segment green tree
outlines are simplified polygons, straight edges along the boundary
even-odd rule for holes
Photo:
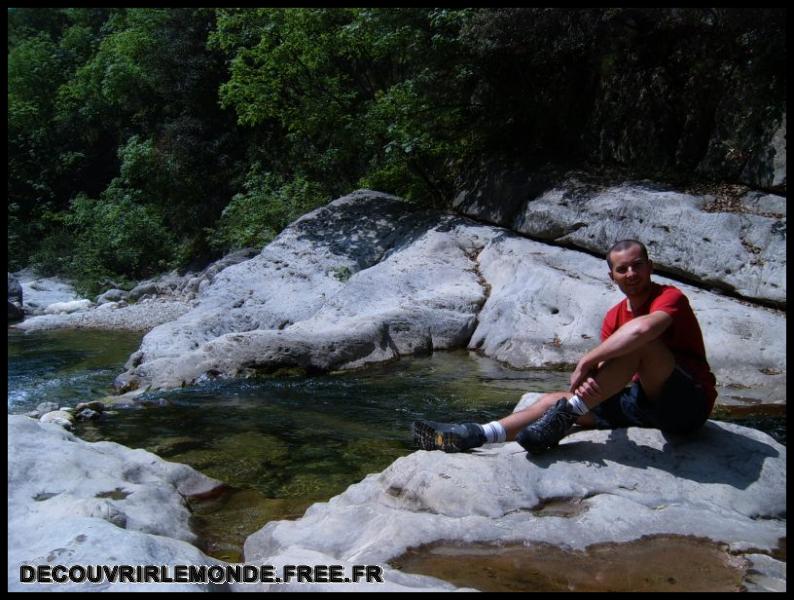
[[[238,136],[233,113],[218,107],[217,91],[226,74],[223,56],[206,48],[207,35],[214,27],[214,9],[49,9],[47,20],[27,9],[18,9],[9,54],[9,254],[17,258],[11,263],[18,267],[52,234],[52,242],[44,244],[44,254],[64,251],[62,221],[75,209],[72,200],[80,195],[113,202],[127,196],[158,214],[175,239],[172,253],[185,260],[210,253],[203,230],[213,225],[245,175],[245,145]],[[46,23],[46,34],[39,30]]]
[[[279,175],[263,171],[261,164],[255,163],[246,177],[244,192],[235,195],[230,203],[225,208],[217,225],[210,233],[210,242],[213,247],[225,251],[253,247],[259,248],[269,242],[285,227],[297,218],[321,205],[327,200],[318,184],[300,177],[287,181]]]
[[[240,125],[265,128],[284,139],[277,151],[286,152],[293,170],[323,186],[333,196],[363,184],[371,184],[427,203],[442,204],[448,201],[452,178],[450,166],[466,147],[460,136],[468,117],[467,91],[471,85],[457,36],[469,12],[432,9],[279,9],[235,10],[219,10],[217,31],[211,35],[211,44],[227,53],[231,61],[230,80],[221,87],[222,105],[235,108]],[[270,164],[268,155],[259,157]]]

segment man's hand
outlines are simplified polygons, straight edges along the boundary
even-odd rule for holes
[[[571,384],[569,390],[573,393],[588,405],[601,400],[601,390],[592,375],[596,367],[584,359],[580,360],[570,378]]]

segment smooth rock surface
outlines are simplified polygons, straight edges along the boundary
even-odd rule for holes
[[[39,419],[41,423],[53,423],[69,429],[73,426],[74,421],[74,417],[71,413],[64,410],[55,410],[42,415]]]
[[[202,564],[223,564],[206,556],[191,544],[197,539],[188,526],[190,514],[183,496],[208,492],[221,484],[184,465],[167,462],[144,450],[133,450],[111,442],[86,443],[54,424],[43,424],[24,416],[8,415],[8,582],[10,591],[55,590],[52,585],[19,583],[19,566],[23,564],[37,565]],[[58,591],[98,591],[107,589],[130,591],[157,589],[167,591],[208,589],[208,586],[152,584],[83,584],[57,585]]]
[[[15,326],[28,331],[60,327],[122,328],[149,331],[115,382],[121,392],[188,385],[214,377],[242,376],[284,367],[318,371],[357,368],[365,364],[466,346],[515,367],[569,367],[598,342],[603,313],[624,297],[609,281],[605,261],[590,254],[532,240],[511,231],[439,212],[421,211],[397,197],[361,189],[300,218],[252,259],[250,249],[219,260],[196,276],[172,273],[137,285],[137,303],[111,302],[74,314],[35,316]],[[631,235],[646,235],[654,262],[683,265],[689,278],[719,262],[734,274],[731,260],[746,261],[734,283],[721,271],[714,271],[721,287],[779,280],[787,259],[778,236],[785,236],[785,205],[778,196],[756,192],[743,195],[739,213],[705,212],[695,207],[701,199],[633,183],[601,190],[571,183],[572,189],[557,188],[517,207],[539,235],[601,250],[610,235],[629,234],[613,228],[649,220]],[[678,286],[689,298],[703,330],[708,359],[718,380],[719,403],[785,403],[786,312],[718,294],[655,274],[656,282]],[[719,245],[705,246],[693,242],[707,227],[711,242],[732,234],[724,219],[741,224],[744,243],[733,241],[757,258],[721,254]],[[575,219],[581,213],[594,217],[571,229],[557,230],[556,219]],[[517,216],[504,214],[498,218],[512,222]],[[778,288],[785,295],[785,278]]]
[[[624,298],[608,279],[606,262],[591,255],[534,241],[503,229],[437,213],[414,213],[400,199],[362,190],[301,218],[255,258],[222,270],[199,295],[194,308],[178,319],[151,330],[116,382],[120,390],[175,387],[218,376],[236,376],[288,366],[320,371],[356,367],[401,356],[466,346],[518,368],[570,365],[599,342],[600,324],[607,309]],[[660,276],[656,281],[677,286],[689,297],[701,324],[711,365],[718,379],[722,400],[777,402],[785,401],[785,313],[712,293]]]
[[[580,431],[565,438],[556,450],[531,458],[515,443],[489,445],[473,453],[455,454],[420,451],[399,459],[380,474],[371,475],[328,502],[315,504],[299,520],[272,522],[245,540],[245,562],[269,562],[308,551],[321,553],[343,562],[382,564],[411,548],[437,541],[501,543],[548,543],[575,551],[600,542],[625,542],[656,534],[694,535],[727,544],[732,552],[757,556],[759,551],[773,552],[786,532],[786,449],[766,434],[740,426],[709,421],[700,433],[690,437],[665,435],[657,430],[633,428],[608,431]],[[581,510],[574,516],[539,515],[546,501],[579,498]],[[771,558],[763,576],[755,575],[762,586],[779,584],[780,567]]]
[[[630,238],[644,241],[657,267],[670,274],[684,277],[704,286],[725,289],[752,300],[760,300],[786,306],[786,221],[785,198],[768,194],[759,211],[758,193],[749,193],[729,207],[723,206],[714,195],[694,195],[674,191],[649,183],[627,183],[610,186],[593,185],[572,176],[542,193],[521,200],[490,196],[474,189],[461,191],[455,201],[456,208],[467,215],[492,222],[538,239],[581,248],[603,256],[614,241]],[[514,207],[504,214],[503,205]]]
[[[600,342],[600,330],[603,318],[609,308],[623,299],[623,294],[608,280],[608,268],[605,261],[583,253],[550,246],[511,234],[506,234],[492,241],[479,255],[479,271],[490,286],[489,298],[478,315],[478,325],[467,346],[517,368],[572,364]],[[687,296],[700,324],[710,365],[717,378],[721,396],[738,395],[774,403],[784,403],[786,395],[786,372],[785,313],[711,293],[655,274],[652,279],[658,283],[676,286]]]
[[[57,302],[49,305],[44,309],[45,314],[70,314],[79,311],[85,310],[92,306],[92,301],[85,299],[77,300],[66,302]]]

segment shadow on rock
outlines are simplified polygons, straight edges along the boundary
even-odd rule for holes
[[[588,440],[565,440],[556,448],[542,455],[527,455],[527,459],[538,467],[545,468],[558,461],[587,464],[596,467],[607,467],[609,463],[615,463],[638,469],[652,468],[669,472],[677,478],[683,478],[702,483],[724,484],[743,490],[759,480],[766,459],[780,456],[780,452],[772,445],[722,427],[708,421],[702,429],[695,433],[687,435],[666,433],[655,430],[644,430],[637,428],[611,430],[605,443]],[[642,438],[648,436],[647,440],[662,438],[664,443],[661,449],[642,443]],[[640,431],[654,434],[635,434]]]
[[[377,264],[391,250],[401,247],[407,247],[438,222],[438,212],[423,210],[401,199],[377,192],[361,190],[350,195],[356,197],[356,203],[346,203],[320,209],[315,218],[300,219],[291,225],[298,239],[305,240],[318,247],[325,247],[333,254],[345,257],[356,263],[357,270],[362,270]]]

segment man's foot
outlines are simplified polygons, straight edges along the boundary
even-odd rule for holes
[[[446,452],[460,452],[483,445],[486,441],[483,430],[479,425],[472,423],[457,424],[453,423],[443,423],[428,421],[415,421],[412,425],[412,431],[416,445],[425,450],[442,450]]]
[[[561,398],[555,405],[547,410],[540,418],[523,429],[516,437],[516,441],[530,453],[539,454],[556,446],[562,438],[566,436],[576,422],[579,416],[572,411],[565,398]]]

